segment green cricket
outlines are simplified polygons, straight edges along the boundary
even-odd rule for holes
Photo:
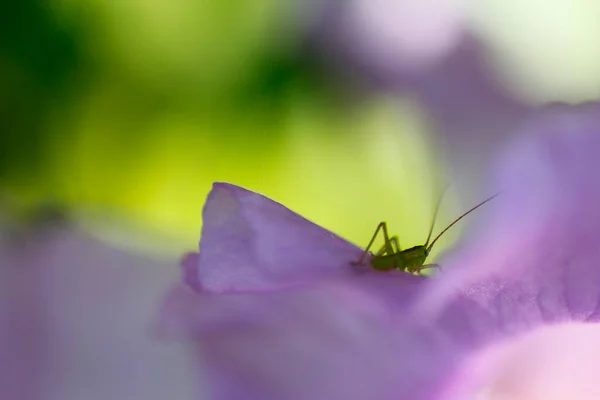
[[[436,205],[432,221],[427,239],[424,245],[419,245],[403,250],[400,247],[398,236],[389,237],[386,221],[379,223],[376,230],[364,252],[359,260],[350,264],[357,266],[363,266],[368,255],[370,255],[370,266],[379,271],[388,271],[396,269],[414,274],[419,274],[426,269],[440,267],[436,264],[424,264],[437,240],[461,219],[493,199],[501,193],[498,193],[488,198],[470,209],[457,218],[445,228],[430,242],[436,219],[443,195],[441,196]],[[380,231],[383,231],[384,243],[380,250],[375,253],[369,252]]]

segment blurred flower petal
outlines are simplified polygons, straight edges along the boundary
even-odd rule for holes
[[[41,383],[47,363],[48,344],[47,335],[48,316],[45,312],[43,305],[43,297],[40,293],[43,283],[33,275],[31,270],[15,266],[5,243],[0,243],[0,398],[31,400],[42,398]]]
[[[478,376],[472,389],[482,398],[493,400],[513,399],[518,400],[548,400],[574,398],[583,400],[600,398],[600,387],[597,380],[597,371],[600,366],[600,324],[585,324],[565,324],[551,325],[496,345],[480,354],[472,361],[467,363],[467,372],[471,378]]]
[[[594,320],[599,316],[596,309],[600,296],[600,269],[595,267],[600,259],[600,249],[595,244],[600,238],[600,215],[596,209],[600,199],[600,185],[595,176],[600,148],[600,105],[594,104],[577,107],[559,106],[552,107],[525,126],[520,140],[515,141],[499,164],[496,185],[504,192],[487,210],[490,216],[483,231],[469,242],[468,246],[446,262],[448,274],[438,285],[467,287],[470,281],[477,284],[472,290],[471,298],[494,296],[503,301],[518,300],[519,309],[524,309],[526,299],[536,311],[536,318],[547,322],[559,320]]]
[[[403,68],[407,70],[425,69],[436,63],[451,51],[458,43],[462,34],[466,8],[466,2],[462,0],[425,0],[417,2],[409,0],[351,0],[344,8],[341,28],[345,43],[348,43],[368,61],[384,69],[394,69]]]
[[[320,399],[324,400],[377,398],[395,400],[402,374],[409,373],[395,368],[396,359],[402,356],[394,341],[393,330],[389,329],[390,322],[370,296],[342,285],[311,287],[271,292],[236,294],[194,293],[187,287],[181,287],[171,292],[164,311],[172,328],[174,319],[184,322],[198,345],[201,359],[204,365],[203,378],[209,399]]]
[[[107,247],[74,230],[54,226],[16,238],[10,234],[0,249],[2,288],[0,295],[0,356],[0,398],[57,400],[84,399],[96,400],[165,399],[173,396],[179,399],[193,399],[196,383],[190,378],[193,374],[185,352],[185,346],[161,343],[153,332],[155,323],[154,312],[160,298],[177,274],[177,268],[171,265],[127,254]]]
[[[485,58],[485,50],[480,42],[471,37],[466,37],[450,56],[433,69],[422,75],[415,83],[411,90],[431,115],[433,128],[439,136],[439,146],[444,148],[444,153],[452,164],[454,172],[452,179],[464,199],[470,202],[479,200],[489,172],[488,168],[490,159],[494,158],[497,151],[518,134],[516,128],[521,121],[532,113],[532,108],[510,96],[496,79],[488,67]]]

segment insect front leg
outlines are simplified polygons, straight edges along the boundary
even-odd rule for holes
[[[388,235],[387,226],[386,222],[381,222],[378,226],[368,245],[360,258],[357,262],[351,262],[352,265],[363,265],[364,260],[369,253],[369,251],[373,244],[380,230],[382,230],[384,237],[384,245],[382,249],[378,253],[382,251],[385,252],[394,252]]]

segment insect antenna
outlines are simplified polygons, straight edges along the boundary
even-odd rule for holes
[[[492,196],[481,202],[467,211],[457,218],[437,235],[428,247],[427,246],[428,241],[425,245],[427,248],[427,252],[431,251],[431,250],[438,239],[453,226],[459,221],[466,216],[488,202],[496,197],[501,193],[497,193]]]
[[[448,188],[448,186],[446,186],[441,193],[438,200],[436,205],[435,208],[429,232],[424,247],[428,248],[427,247],[432,235],[436,220],[441,204],[444,195]]]

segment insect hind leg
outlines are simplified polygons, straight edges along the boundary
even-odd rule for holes
[[[384,244],[382,248],[378,253],[381,252],[393,253],[392,240],[390,240],[387,229],[387,225],[385,221],[381,221],[383,222],[379,223],[370,241],[362,255],[359,260],[355,262],[351,262],[352,265],[364,265],[364,260],[367,256],[379,232],[382,231],[384,236]],[[397,246],[398,242],[397,239],[394,240]]]
[[[401,249],[399,243],[399,239],[397,235],[395,235],[389,239],[389,242],[391,246],[386,246],[386,244],[383,245],[377,253],[374,254],[377,256],[382,256],[387,254],[400,253]],[[389,251],[391,247],[392,252],[390,253]]]

